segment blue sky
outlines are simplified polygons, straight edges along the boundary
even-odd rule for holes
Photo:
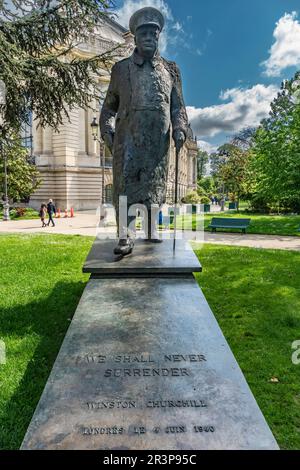
[[[166,19],[166,27],[161,40],[161,51],[164,58],[177,61],[182,73],[185,101],[192,126],[202,148],[212,150],[229,139],[231,135],[248,126],[257,125],[269,112],[270,103],[276,94],[283,79],[290,78],[300,67],[300,0],[119,0],[115,1],[119,17],[118,21],[127,27],[130,15],[139,8],[149,5],[159,8],[164,14]]]

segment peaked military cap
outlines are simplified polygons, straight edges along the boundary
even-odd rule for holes
[[[131,32],[135,35],[137,29],[144,25],[156,25],[161,32],[165,23],[162,13],[158,10],[152,7],[145,7],[135,12],[132,16],[130,20],[129,27]]]

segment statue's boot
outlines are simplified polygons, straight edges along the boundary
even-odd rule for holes
[[[134,240],[130,238],[126,238],[128,239],[120,239],[118,244],[116,248],[114,250],[114,254],[117,255],[122,256],[126,256],[132,253],[134,246]]]
[[[149,243],[159,244],[163,242],[164,241],[159,238],[159,233],[155,231],[156,232],[150,233],[148,235],[148,239],[145,241],[151,242]]]

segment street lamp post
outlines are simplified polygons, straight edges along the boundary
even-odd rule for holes
[[[102,169],[102,199],[104,205],[106,202],[105,184],[105,173],[106,159],[105,144],[103,144],[103,149],[102,156],[103,154]],[[101,157],[101,141],[100,143],[100,159]]]
[[[3,206],[3,221],[8,221],[10,220],[9,205],[8,193],[7,174],[7,154],[3,155],[4,161],[4,196],[5,200]]]
[[[95,142],[99,142],[100,146],[100,167],[102,164],[102,208],[104,203],[105,204],[105,174],[105,164],[106,164],[105,160],[106,158],[105,145],[101,140],[99,137],[99,125],[95,116],[91,124],[92,134]],[[102,157],[102,153],[101,151],[103,147],[103,160]],[[103,218],[102,215],[101,218]]]
[[[9,207],[8,188],[7,167],[7,156],[3,149],[3,143],[1,139],[0,144],[0,149],[1,157],[3,158],[4,166],[4,193],[3,214],[3,221],[8,221],[10,220]]]

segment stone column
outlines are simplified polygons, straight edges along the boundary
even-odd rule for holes
[[[47,126],[43,129],[43,154],[52,154],[53,152],[53,129]]]
[[[87,153],[87,120],[86,115],[87,111],[84,109],[79,109],[78,133],[78,138],[79,142],[78,153],[81,155],[86,155]]]
[[[194,184],[198,183],[197,182],[197,158],[194,158],[194,176],[193,174],[194,178]]]
[[[32,128],[33,142],[33,149],[34,155],[39,155],[42,153],[43,147],[43,130],[41,127],[37,127],[38,125],[39,124],[35,121],[34,120]]]
[[[189,154],[188,163],[188,185],[192,185],[193,183],[193,158],[189,157],[191,156]]]

